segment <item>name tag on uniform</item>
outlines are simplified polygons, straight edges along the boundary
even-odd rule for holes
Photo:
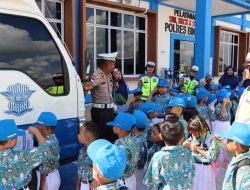
[[[146,76],[144,79],[144,83],[148,83],[149,81],[149,80]]]

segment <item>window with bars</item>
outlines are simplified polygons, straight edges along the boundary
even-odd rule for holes
[[[106,53],[118,51],[118,55],[116,67],[120,68],[123,75],[128,76],[141,74],[145,72],[145,64],[147,60],[147,28],[146,30],[147,22],[147,17],[138,16],[138,15],[120,11],[103,9],[96,7],[92,7],[88,6],[86,9],[86,21],[87,25],[86,34],[87,39],[86,42],[86,49],[88,57],[86,67],[87,75],[89,72],[93,72],[96,68],[98,58],[98,54],[102,53]]]
[[[64,6],[63,1],[57,0],[36,0],[36,2],[39,8],[43,14],[50,23],[52,27],[53,27],[55,31],[62,40],[64,40]]]
[[[220,43],[219,62],[219,72],[220,74],[224,73],[225,68],[229,66],[231,66],[233,67],[235,71],[237,71],[238,65],[239,38],[239,34],[225,31],[221,31],[220,36]]]

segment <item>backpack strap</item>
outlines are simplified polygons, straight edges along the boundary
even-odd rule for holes
[[[249,165],[250,167],[250,159],[246,158],[247,159],[244,159],[239,162],[238,163],[238,164],[235,169],[233,173],[233,190],[237,189],[236,188],[236,178],[237,172],[240,167]]]

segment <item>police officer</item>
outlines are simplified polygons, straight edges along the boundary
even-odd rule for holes
[[[114,116],[114,105],[113,96],[112,96],[114,88],[116,88],[116,83],[113,81],[111,73],[112,73],[115,67],[117,52],[106,54],[99,54],[100,59],[98,63],[98,68],[90,78],[89,82],[84,86],[84,90],[91,90],[92,101],[92,105],[91,114],[92,121],[98,123],[102,127],[100,137],[108,140],[112,142],[115,140],[114,134],[113,133],[112,128],[106,126],[106,123],[113,120]]]
[[[184,86],[186,91],[187,92],[191,94],[194,94],[197,87],[199,83],[195,77],[196,77],[198,70],[199,72],[199,67],[194,65],[195,66],[192,66],[190,71],[190,75],[184,75],[181,81],[181,82]]]
[[[155,66],[156,66],[154,62],[150,61],[146,64],[146,73],[141,75],[139,78],[138,88],[141,88],[143,94],[142,95],[142,99],[143,101],[147,101],[148,96],[150,95],[151,91],[153,91],[157,85],[159,80],[159,78],[158,76],[154,74],[155,70]]]
[[[47,92],[54,95],[58,95],[62,94],[60,95],[64,94],[64,84],[63,75],[59,73],[53,75],[53,80],[55,84],[54,85],[47,88]]]

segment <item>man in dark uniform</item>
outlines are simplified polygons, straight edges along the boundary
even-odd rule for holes
[[[117,52],[113,53],[105,54],[99,54],[100,59],[98,63],[98,68],[90,78],[89,83],[85,85],[84,89],[91,90],[92,101],[92,105],[91,114],[92,121],[97,123],[102,127],[101,132],[101,137],[110,141],[113,142],[116,138],[111,127],[106,126],[106,123],[113,120],[114,118],[114,105],[113,96],[112,96],[114,88],[116,88],[116,84],[114,82],[112,78],[112,73],[115,67]]]

